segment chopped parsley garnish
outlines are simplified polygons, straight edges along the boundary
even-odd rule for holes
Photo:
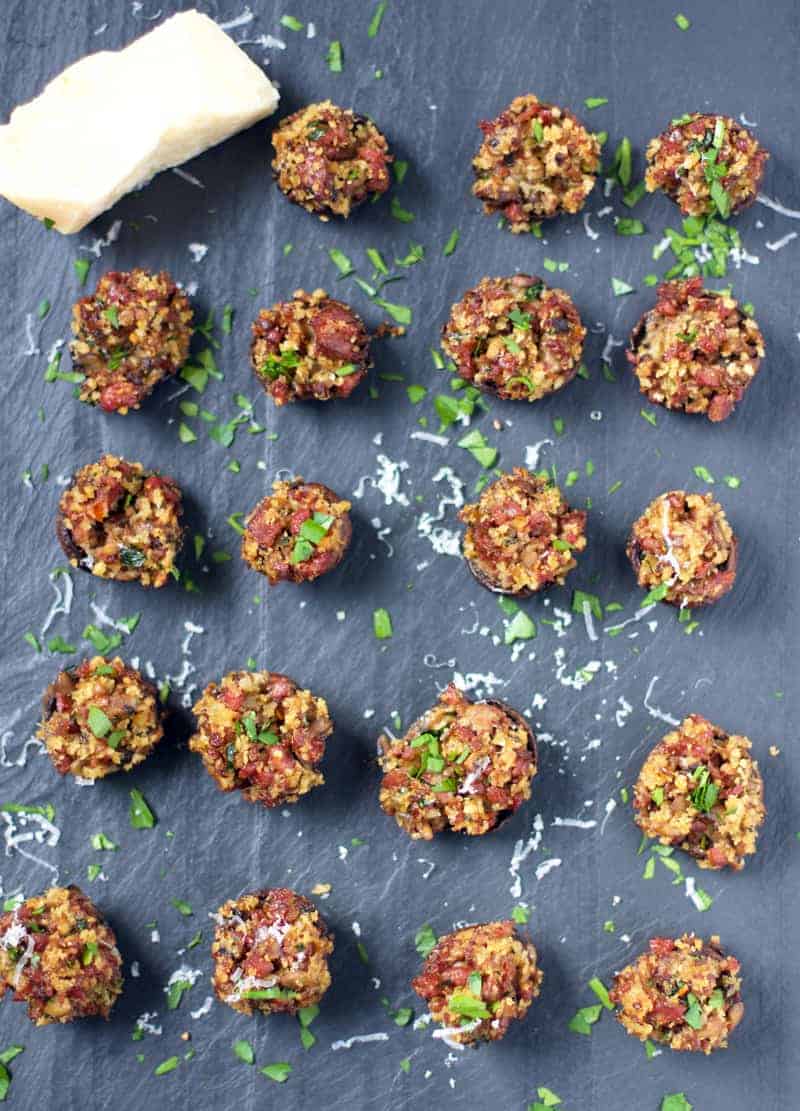
[[[572,597],[572,612],[582,616],[584,613],[584,605],[588,604],[591,614],[600,621],[603,617],[603,612],[601,603],[599,597],[593,594],[579,590],[574,590]]]
[[[337,248],[330,248],[327,253],[342,277],[350,275],[355,270],[350,258]]]
[[[585,107],[590,110],[606,105],[608,102],[608,98],[602,97],[588,97],[584,99]]]
[[[619,183],[625,190],[630,185],[632,166],[632,148],[629,138],[623,137],[617,147],[610,168],[606,171],[607,177]]]
[[[683,1093],[672,1093],[664,1096],[661,1105],[660,1111],[692,1111],[693,1105],[688,1101]]]
[[[607,988],[605,986],[599,978],[595,977],[588,982],[588,986],[598,998],[605,1009],[609,1010],[613,1010],[613,1005],[611,1002]]]
[[[130,796],[131,800],[129,812],[130,824],[135,829],[153,828],[156,823],[155,817],[142,794],[138,789],[135,788],[130,791]]]
[[[488,444],[483,433],[477,429],[473,429],[458,441],[458,446],[469,451],[479,464],[486,469],[492,468],[498,456],[497,449]]]
[[[119,846],[109,838],[103,832],[99,832],[91,836],[91,846],[96,851],[117,851]]]
[[[94,736],[98,738],[102,738],[112,731],[113,726],[111,721],[103,711],[97,707],[91,706],[88,711],[88,721],[89,727]]]
[[[462,1019],[468,1021],[480,1020],[490,1018],[490,1013],[486,1005],[482,1000],[470,992],[453,992],[448,1000],[447,1007]]]
[[[410,324],[412,319],[412,311],[410,307],[389,302],[379,297],[374,297],[375,304],[380,307],[399,324],[406,325]]]
[[[119,328],[119,323],[118,310],[114,305],[102,311],[102,315],[115,329]]]
[[[76,647],[65,641],[59,634],[48,639],[47,644],[47,648],[51,653],[72,654],[77,651]]]
[[[37,654],[42,651],[40,642],[34,633],[29,631],[24,634],[23,639],[32,647]]]
[[[232,1047],[234,1055],[241,1061],[252,1066],[255,1062],[255,1053],[251,1044],[245,1040],[237,1040]]]
[[[402,184],[408,171],[409,163],[404,160],[398,160],[393,163],[392,168],[396,183],[400,186]]]
[[[664,599],[669,589],[669,584],[665,582],[659,584],[650,591],[646,595],[641,604],[642,608],[649,606]]]
[[[286,1062],[278,1062],[262,1067],[259,1071],[266,1077],[278,1083],[284,1083],[288,1078],[292,1071],[292,1066]]]
[[[458,230],[454,229],[451,233],[443,249],[443,254],[446,258],[453,254],[459,242],[460,234]]]
[[[432,928],[429,924],[425,924],[417,930],[414,941],[417,952],[423,959],[427,957],[437,943],[437,938]]]
[[[696,784],[690,794],[690,798],[693,805],[699,812],[706,813],[711,811],[719,796],[719,788],[713,781],[709,770],[705,765],[699,765],[694,771],[691,778]]]
[[[379,608],[373,611],[373,629],[375,637],[380,640],[392,638],[393,634],[393,627],[390,615],[385,608]]]
[[[697,999],[692,993],[688,993],[686,997],[686,1001],[688,1005],[684,1015],[684,1020],[693,1030],[699,1030],[705,1025],[705,1021]]]
[[[388,275],[389,271],[383,258],[378,250],[370,247],[371,248],[366,248],[366,253],[376,272],[384,275]]]
[[[413,213],[403,207],[396,197],[392,196],[390,203],[390,211],[392,216],[400,222],[405,223],[413,222],[415,218]]]
[[[602,1004],[597,1004],[579,1009],[567,1025],[572,1032],[586,1036],[591,1036],[591,1026],[595,1024],[599,1019],[603,1008]]]
[[[696,476],[702,480],[710,484],[714,484],[715,480],[714,478],[706,467],[702,465],[697,465],[693,467],[693,471]]]
[[[381,0],[376,7],[368,27],[368,37],[375,38],[377,35],[381,25],[383,17],[387,7],[387,0]]]
[[[723,478],[723,482],[729,487],[733,489],[737,489],[741,484],[741,480],[738,476],[726,475]]]
[[[173,907],[183,916],[193,916],[193,909],[190,904],[183,900],[174,897],[171,901]]]
[[[640,412],[640,416],[650,424],[654,427],[657,427],[657,417],[652,411],[641,409]]]
[[[167,1009],[174,1010],[178,1008],[185,993],[193,986],[191,980],[181,979],[174,981],[168,985],[167,993]]]
[[[644,181],[640,181],[637,185],[623,194],[623,202],[627,207],[632,208],[640,201],[645,194],[646,190],[646,186]]]
[[[615,296],[623,296],[634,292],[634,287],[622,280],[612,276],[611,280],[612,290]]]
[[[343,54],[342,45],[339,40],[334,40],[330,42],[327,52],[326,59],[329,70],[334,73],[341,73],[343,69]]]
[[[674,18],[674,22],[681,31],[687,31],[691,25],[690,20],[682,13],[677,13]]]
[[[304,23],[293,16],[284,14],[281,17],[279,22],[282,27],[297,32],[301,31],[304,27]]]
[[[615,222],[615,229],[617,234],[623,236],[636,236],[644,234],[645,227],[641,220],[630,218],[617,218]]]
[[[530,909],[526,906],[522,904],[518,904],[512,909],[511,916],[513,921],[520,925],[524,925],[528,923],[530,919]]]
[[[411,243],[405,257],[402,259],[395,258],[395,264],[402,267],[407,268],[420,262],[424,259],[424,246]]]
[[[89,260],[83,258],[74,259],[73,265],[78,281],[81,286],[85,284],[91,264]]]
[[[536,624],[524,611],[520,610],[514,614],[514,615],[506,627],[504,635],[504,644],[509,645],[513,644],[516,640],[527,640],[535,638],[537,634]]]
[[[126,567],[139,568],[145,563],[146,559],[145,555],[137,549],[122,545],[119,547],[121,561]]]
[[[154,1070],[154,1075],[159,1076],[166,1074],[176,1069],[180,1062],[179,1058],[177,1056],[173,1056],[160,1063]]]
[[[538,1100],[529,1105],[528,1111],[547,1111],[551,1108],[560,1106],[562,1102],[561,1098],[548,1087],[541,1086],[537,1088],[537,1092]]]

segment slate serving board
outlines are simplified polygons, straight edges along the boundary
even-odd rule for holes
[[[761,8],[687,0],[690,31],[677,29],[672,4],[632,2],[390,3],[377,37],[368,38],[371,3],[250,2],[253,18],[230,29],[237,41],[272,35],[287,47],[245,46],[281,85],[281,113],[325,96],[374,116],[410,169],[396,197],[416,218],[407,226],[391,218],[386,199],[343,224],[324,224],[286,203],[271,183],[263,124],[186,166],[205,188],[167,172],[77,237],[62,238],[4,203],[0,206],[4,460],[2,729],[6,732],[0,801],[55,805],[59,844],[20,843],[44,865],[9,850],[0,867],[4,892],[32,894],[54,882],[79,882],[109,915],[127,964],[140,962],[109,1022],[34,1030],[11,1001],[0,1007],[0,1043],[26,1046],[12,1066],[11,1106],[77,1108],[324,1106],[363,1109],[524,1107],[545,1084],[571,1109],[656,1110],[664,1094],[683,1090],[698,1111],[790,1108],[798,1098],[797,803],[798,499],[796,489],[797,240],[771,250],[797,223],[759,204],[736,220],[751,261],[730,272],[735,295],[753,302],[769,348],[764,368],[739,412],[721,426],[660,411],[652,428],[619,347],[611,354],[617,382],[603,378],[600,356],[609,335],[621,340],[653,297],[642,276],[667,269],[649,253],[678,214],[662,196],[639,204],[647,236],[621,239],[598,211],[621,198],[590,197],[591,240],[578,219],[556,221],[541,240],[502,233],[468,193],[478,122],[528,90],[574,109],[614,144],[629,134],[640,172],[643,146],[672,116],[699,108],[747,116],[771,153],[763,192],[797,209],[798,8],[785,0]],[[450,466],[470,493],[481,470],[448,429],[449,447],[408,438],[448,383],[429,358],[450,304],[483,275],[542,271],[545,256],[570,264],[558,277],[591,328],[585,355],[591,377],[532,407],[497,402],[476,422],[510,468],[542,439],[541,465],[583,473],[570,492],[578,506],[591,496],[588,549],[566,587],[524,605],[540,631],[514,662],[496,599],[475,584],[457,557],[436,554],[418,527],[421,512],[435,512],[449,484],[433,476]],[[139,771],[87,788],[60,779],[34,747],[16,764],[37,720],[39,693],[67,656],[36,655],[22,636],[40,630],[54,596],[47,576],[62,562],[51,527],[62,478],[108,449],[174,474],[187,492],[192,530],[235,557],[205,573],[186,552],[183,564],[203,593],[172,586],[155,594],[74,574],[75,603],[47,630],[78,646],[93,601],[113,617],[143,614],[119,651],[163,676],[195,668],[174,695],[170,739]],[[236,324],[216,356],[226,379],[211,383],[201,403],[222,417],[234,416],[233,393],[247,394],[276,441],[241,431],[227,452],[195,420],[197,443],[179,443],[176,389],[166,385],[138,415],[109,417],[75,403],[68,384],[42,380],[50,346],[67,333],[76,257],[91,258],[90,288],[105,268],[166,267],[184,283],[196,282],[198,317],[231,302]],[[455,673],[495,677],[494,692],[530,715],[540,736],[541,767],[531,802],[500,831],[479,839],[411,843],[378,808],[375,737],[396,711],[405,727]],[[638,834],[618,790],[632,784],[646,750],[668,727],[651,708],[677,718],[693,710],[751,738],[765,776],[769,815],[758,855],[741,875],[723,877],[680,864],[715,901],[701,914],[665,869],[645,883]],[[385,294],[415,311],[407,337],[377,344],[374,400],[363,386],[349,402],[275,410],[260,394],[247,366],[249,323],[257,307],[319,285],[351,301],[374,327],[383,316],[348,280],[339,282],[325,250],[339,247],[369,279],[366,246],[402,258],[410,241],[425,245],[427,258]],[[190,722],[180,700],[251,656],[327,697],[337,728],[325,765],[327,785],[283,815],[220,794],[185,744]],[[216,1002],[204,1018],[189,1017],[209,993],[211,913],[226,898],[261,885],[290,885],[307,894],[319,882],[333,885],[320,907],[337,934],[332,986],[313,1028],[318,1044],[304,1053],[294,1019],[248,1020]],[[654,495],[674,487],[705,489],[692,467],[706,466],[742,542],[736,590],[687,636],[669,608],[592,643],[579,616],[562,633],[548,623],[576,586],[621,603],[626,620],[641,600],[623,552],[628,525]],[[653,1060],[606,1014],[586,1039],[566,1030],[575,1009],[594,1002],[585,981],[610,977],[655,935],[690,929],[719,935],[744,964],[746,1016],[728,1051],[707,1059],[665,1052]],[[425,1029],[395,1026],[384,1007],[414,1006],[415,930],[506,915],[526,902],[545,977],[541,998],[500,1045],[453,1055]],[[327,482],[354,502],[355,542],[343,566],[312,587],[268,589],[240,562],[228,515],[255,505],[280,467]],[[7,1],[0,16],[3,114],[84,52],[123,45],[155,23],[156,4]],[[252,1041],[259,1065],[288,1060],[294,1072],[281,1088],[232,1055],[237,1037]],[[363,476],[377,476],[379,455],[409,464],[392,505]],[[182,962],[203,972],[176,1012],[167,1012],[163,987]],[[129,828],[128,790],[139,786],[159,818],[153,831]],[[520,894],[508,869],[517,843],[526,844],[540,814],[542,842],[519,866]],[[371,612],[380,605],[392,613],[394,638],[375,641]],[[186,1030],[197,1055],[167,1076],[152,1075],[159,1061],[187,1052]],[[163,1034],[130,1040],[141,1013],[157,1012]],[[331,74],[324,54],[332,38],[344,44],[344,73]],[[581,691],[562,682],[593,660],[601,669]],[[227,2],[200,6],[224,23],[248,10]],[[316,26],[315,38],[279,26],[284,11]],[[120,845],[118,852],[94,853],[89,837],[100,830]],[[334,1049],[334,1042],[376,1032],[389,1039]],[[412,407],[404,385],[427,385],[427,401]],[[637,288],[626,298],[611,295],[612,274]],[[118,218],[117,241],[86,253]],[[455,227],[462,238],[450,259],[441,249]],[[90,863],[102,863],[107,882],[85,878]],[[203,628],[181,654],[187,621]],[[583,99],[608,96],[609,105],[588,113]],[[203,942],[182,957],[178,953],[198,928]],[[207,244],[207,256],[194,263],[188,244]],[[191,919],[173,909],[173,897],[192,904]],[[40,324],[35,309],[43,298],[53,306]],[[359,959],[355,922],[370,963]]]

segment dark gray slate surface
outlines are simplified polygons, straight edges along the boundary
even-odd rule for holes
[[[10,851],[0,869],[5,892],[35,893],[59,877],[82,883],[110,916],[126,959],[140,964],[110,1022],[34,1030],[11,1001],[0,1009],[0,1047],[19,1041],[27,1050],[13,1065],[13,1106],[75,1108],[323,1106],[371,1109],[441,1106],[524,1108],[540,1084],[559,1092],[566,1108],[655,1111],[664,1093],[683,1090],[699,1111],[798,1104],[797,806],[798,501],[796,487],[797,239],[775,253],[767,248],[799,225],[759,204],[737,220],[752,261],[731,272],[735,293],[755,304],[768,344],[768,361],[742,409],[722,427],[659,411],[656,429],[640,418],[641,400],[615,349],[616,384],[599,373],[606,332],[593,331],[585,352],[592,377],[531,408],[495,403],[479,422],[509,468],[543,438],[542,462],[565,473],[592,458],[597,471],[572,487],[576,504],[591,496],[590,545],[571,581],[635,612],[638,597],[622,548],[629,523],[652,497],[669,487],[702,487],[691,467],[706,465],[741,538],[741,574],[734,593],[687,636],[669,609],[592,644],[579,617],[560,636],[542,620],[570,604],[567,588],[525,604],[540,632],[515,662],[502,643],[502,613],[455,558],[436,554],[417,528],[420,512],[435,511],[446,484],[433,482],[440,466],[451,466],[471,490],[480,468],[463,450],[408,439],[445,381],[428,356],[451,302],[483,275],[542,269],[543,256],[570,262],[561,279],[588,323],[622,339],[653,294],[642,286],[655,242],[677,215],[663,197],[641,203],[646,238],[615,238],[598,190],[587,207],[600,238],[589,240],[579,220],[557,221],[543,242],[502,233],[469,196],[469,161],[479,137],[475,122],[529,89],[577,110],[616,141],[628,133],[638,153],[671,116],[700,107],[745,115],[772,153],[763,191],[797,209],[798,10],[795,4],[688,3],[691,31],[677,30],[672,5],[633,2],[453,4],[391,2],[377,39],[366,37],[371,4],[292,2],[291,14],[317,24],[313,40],[278,27],[284,5],[250,0],[256,19],[232,31],[238,41],[272,33],[287,50],[246,47],[282,85],[282,112],[326,95],[373,115],[411,168],[398,197],[417,217],[409,227],[390,219],[386,201],[342,225],[324,225],[286,203],[271,185],[263,125],[190,164],[205,191],[168,172],[78,237],[63,239],[5,204],[0,207],[5,484],[3,560],[2,801],[54,803],[59,845],[21,844],[49,867]],[[252,654],[265,666],[287,671],[328,699],[338,729],[326,762],[327,785],[286,814],[265,812],[218,793],[184,743],[189,719],[178,713],[171,741],[137,773],[86,789],[60,780],[34,748],[24,766],[15,763],[36,723],[39,693],[64,657],[35,656],[22,637],[41,628],[52,599],[47,573],[62,562],[51,531],[60,478],[108,449],[174,473],[189,495],[193,528],[236,553],[227,514],[251,508],[280,467],[325,480],[346,496],[377,469],[377,454],[409,463],[401,484],[410,505],[390,504],[367,482],[355,503],[356,541],[343,567],[311,588],[267,590],[237,559],[206,574],[184,558],[203,595],[170,588],[156,594],[75,575],[75,602],[50,630],[78,644],[93,600],[115,617],[141,612],[141,624],[122,649],[163,676],[181,672],[185,621],[206,630],[192,637],[187,696]],[[203,398],[209,410],[232,417],[236,391],[249,395],[277,441],[242,433],[227,453],[198,427],[198,443],[178,444],[174,389],[167,387],[138,415],[110,418],[77,405],[67,385],[42,382],[47,350],[68,331],[69,306],[78,293],[71,263],[119,218],[119,239],[92,259],[91,282],[109,267],[166,266],[183,282],[197,281],[197,313],[232,302],[237,325],[217,356],[226,375]],[[533,800],[504,829],[480,840],[411,844],[377,808],[374,737],[396,710],[406,725],[454,672],[495,675],[503,698],[530,714],[543,738]],[[644,883],[636,829],[622,804],[601,828],[607,801],[634,778],[646,749],[667,729],[643,701],[656,675],[650,704],[677,718],[694,709],[753,740],[766,780],[769,815],[759,854],[742,875],[717,877],[682,862],[715,902],[701,915],[664,869]],[[376,370],[429,386],[429,400],[414,409],[400,383],[379,382],[379,401],[362,390],[348,403],[278,412],[260,396],[247,367],[248,324],[255,310],[302,286],[335,288],[377,325],[381,315],[353,285],[338,282],[324,249],[338,246],[369,276],[364,247],[402,256],[411,240],[425,244],[428,258],[386,294],[415,308],[407,338],[378,345]],[[318,882],[333,885],[321,907],[337,933],[332,986],[314,1028],[318,1045],[304,1054],[293,1019],[246,1020],[216,1002],[207,1017],[190,1019],[209,991],[209,913],[229,896],[259,885],[289,884],[306,893]],[[594,1001],[585,985],[594,973],[607,979],[653,935],[686,929],[718,933],[743,962],[747,1014],[728,1051],[706,1060],[666,1052],[653,1060],[606,1015],[587,1040],[565,1028],[576,1008]],[[413,1006],[414,930],[505,915],[526,901],[545,974],[542,997],[502,1044],[454,1057],[426,1031],[394,1026],[380,1001]],[[1,14],[3,114],[88,49],[119,46],[145,30],[156,4],[6,1]],[[295,1071],[281,1089],[233,1058],[231,1043],[251,1039],[260,1065],[286,1059]],[[183,960],[203,973],[177,1012],[166,1013],[163,986]],[[509,866],[517,841],[527,842],[537,813],[545,826],[542,843],[521,865],[521,897],[512,896]],[[141,787],[160,819],[152,832],[128,828],[128,789]],[[186,1050],[181,1031],[190,1030],[197,1057],[167,1077],[151,1075],[159,1061]],[[557,651],[569,676],[595,659],[602,669],[581,692],[562,685]],[[371,636],[371,613],[380,604],[393,614],[395,637],[381,646]],[[24,320],[43,297],[53,302],[29,356]],[[164,1034],[131,1043],[136,1017],[156,1010]],[[332,76],[323,57],[332,37],[344,43],[345,73]],[[389,1041],[334,1051],[334,1041],[377,1031]],[[95,854],[88,839],[100,829],[120,844],[118,853]],[[237,17],[242,6],[229,2],[204,6],[221,21]],[[611,296],[611,274],[638,287],[630,298]],[[195,916],[183,920],[170,904],[175,896],[191,902]],[[455,226],[462,240],[450,260],[440,250]],[[585,96],[608,96],[608,107],[584,114]],[[109,881],[85,881],[90,862],[101,862]],[[200,927],[204,942],[182,958],[177,952]],[[553,825],[557,817],[598,823],[589,829]],[[368,968],[357,957],[354,922],[369,955]],[[210,247],[202,263],[192,262],[188,243]],[[535,868],[553,857],[562,863],[537,881]],[[720,483],[725,474],[742,476],[738,490]],[[377,538],[375,517],[393,550]]]

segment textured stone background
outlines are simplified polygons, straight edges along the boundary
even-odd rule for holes
[[[4,447],[3,628],[1,802],[54,803],[59,844],[21,843],[42,865],[9,848],[0,870],[5,893],[34,893],[59,878],[82,883],[110,916],[126,960],[141,964],[109,1022],[34,1030],[9,1000],[0,1010],[0,1048],[17,1041],[26,1051],[13,1064],[12,1106],[74,1108],[317,1106],[368,1109],[427,1107],[524,1108],[540,1084],[557,1091],[567,1108],[656,1111],[665,1092],[684,1091],[698,1110],[793,1107],[798,1099],[797,852],[797,516],[796,470],[797,241],[769,250],[798,224],[759,204],[736,221],[753,262],[731,272],[734,292],[754,304],[769,347],[765,367],[740,412],[722,426],[659,411],[655,429],[640,418],[641,400],[616,348],[616,384],[599,372],[607,332],[622,339],[652,296],[641,278],[668,268],[649,254],[676,212],[663,197],[646,199],[637,209],[649,232],[638,240],[615,237],[600,190],[589,199],[596,242],[576,219],[548,226],[546,242],[502,234],[468,194],[477,122],[528,89],[572,108],[611,136],[606,153],[627,133],[637,154],[671,116],[699,108],[745,115],[771,152],[763,192],[797,210],[798,8],[793,3],[685,2],[691,31],[678,31],[673,4],[633,2],[390,3],[377,38],[367,38],[370,3],[250,2],[256,18],[231,30],[237,41],[272,34],[287,48],[245,47],[282,85],[281,113],[325,96],[373,115],[411,170],[396,196],[417,218],[410,226],[391,219],[387,200],[342,225],[322,224],[286,203],[271,184],[264,125],[189,164],[204,190],[168,172],[75,238],[62,239],[4,203],[0,206]],[[485,274],[541,270],[544,255],[571,264],[560,280],[593,330],[585,355],[592,377],[531,408],[494,402],[478,423],[510,468],[543,439],[542,462],[563,475],[593,459],[597,472],[572,487],[576,505],[592,497],[588,549],[570,583],[621,603],[630,618],[640,598],[623,554],[628,525],[654,495],[672,487],[703,487],[691,468],[706,465],[741,539],[741,574],[734,592],[687,637],[668,608],[592,644],[579,617],[562,633],[542,622],[571,599],[568,588],[525,604],[540,633],[515,660],[502,642],[502,613],[454,557],[436,554],[417,528],[420,512],[434,512],[447,485],[433,477],[446,464],[472,489],[480,468],[451,435],[446,448],[408,438],[446,382],[428,355],[452,301]],[[170,739],[141,770],[88,789],[60,780],[34,747],[18,766],[45,684],[67,657],[33,654],[22,634],[41,629],[53,596],[48,574],[63,561],[51,529],[60,478],[108,449],[175,474],[188,494],[192,528],[235,555],[206,574],[187,551],[183,562],[203,594],[171,587],[155,595],[75,574],[75,603],[50,628],[77,646],[93,600],[115,618],[141,611],[141,623],[120,650],[163,675],[181,673],[185,621],[198,624]],[[234,416],[233,393],[246,393],[277,440],[241,433],[227,452],[195,421],[197,443],[178,443],[176,389],[165,386],[142,412],[123,419],[78,406],[67,384],[42,381],[48,349],[67,332],[77,255],[92,259],[90,287],[106,267],[167,266],[183,283],[196,282],[198,316],[232,302],[238,315],[217,356],[226,379],[211,383],[202,402],[219,416]],[[533,800],[501,831],[479,840],[411,844],[377,808],[374,738],[395,710],[407,725],[454,672],[495,677],[503,697],[530,715],[543,739]],[[702,915],[662,868],[646,883],[630,810],[620,803],[600,832],[605,810],[666,726],[644,704],[655,675],[650,704],[677,718],[694,709],[751,738],[765,775],[769,816],[758,855],[741,876],[716,876],[681,862],[715,901]],[[430,387],[427,401],[412,407],[402,383],[380,381],[377,401],[363,387],[349,403],[277,411],[260,396],[247,366],[248,325],[256,310],[301,286],[334,288],[377,326],[381,314],[349,281],[338,282],[325,250],[336,245],[369,277],[364,247],[403,257],[410,241],[424,244],[428,257],[385,295],[415,309],[407,338],[376,345],[376,371]],[[326,762],[327,785],[284,816],[218,793],[184,743],[188,725],[180,700],[253,654],[263,666],[286,671],[327,698],[338,729]],[[337,934],[332,983],[306,1054],[292,1019],[249,1020],[216,1003],[204,1018],[190,1019],[209,991],[209,913],[227,897],[259,885],[289,884],[306,893],[318,882],[333,885],[321,907]],[[664,1053],[653,1060],[605,1014],[589,1040],[566,1030],[575,1008],[594,1002],[585,982],[595,973],[606,980],[656,933],[717,932],[744,964],[746,1016],[728,1051],[708,1060]],[[414,1007],[415,929],[504,915],[526,901],[545,976],[542,997],[502,1044],[453,1056],[426,1031],[395,1026],[381,1002]],[[377,454],[410,464],[401,479],[408,505],[390,504],[367,482],[355,504],[355,543],[343,567],[313,587],[267,590],[240,562],[226,516],[254,505],[280,467],[325,480],[346,496],[377,471]],[[155,22],[156,3],[6,0],[0,13],[3,114],[88,50],[124,45]],[[289,1060],[295,1071],[281,1089],[233,1057],[230,1044],[241,1036],[254,1042],[258,1065]],[[177,1012],[166,1012],[163,986],[183,960],[203,973]],[[521,897],[512,896],[509,866],[517,841],[526,842],[539,813],[545,836],[521,866]],[[152,832],[128,827],[128,790],[138,785],[159,817]],[[581,692],[561,683],[557,651],[568,676],[595,659],[603,668]],[[391,610],[396,635],[380,645],[370,631],[375,606]],[[197,1056],[166,1077],[151,1075],[160,1060],[186,1052],[185,1029]],[[157,1012],[163,1035],[130,1041],[141,1013]],[[279,27],[283,11],[317,25],[314,39]],[[344,44],[345,71],[329,73],[324,53],[331,38]],[[334,1041],[379,1031],[389,1040],[334,1051]],[[229,1],[200,5],[222,22],[240,15],[243,6]],[[96,257],[85,250],[121,218],[120,236]],[[100,829],[120,844],[117,853],[94,853],[89,838]],[[612,274],[637,286],[630,297],[611,296]],[[454,226],[462,238],[451,259],[440,252]],[[182,958],[177,952],[200,927],[203,943]],[[85,880],[91,862],[102,863],[108,882]],[[358,922],[370,965],[359,961],[353,924]],[[608,106],[585,113],[586,96],[608,96]],[[553,825],[557,817],[597,823],[586,829]],[[170,903],[187,899],[195,915],[183,920]],[[536,867],[554,857],[562,863],[537,881]],[[204,260],[193,262],[189,243],[208,244]],[[34,318],[43,297],[53,304],[43,324]],[[735,491],[719,481],[727,473],[743,479]],[[34,315],[33,356],[24,326]]]

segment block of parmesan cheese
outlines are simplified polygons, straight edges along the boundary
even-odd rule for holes
[[[131,190],[145,184],[158,172],[184,162],[275,111],[279,94],[263,72],[209,17],[192,10],[174,16],[120,51],[92,53],[64,70],[33,101],[15,108],[7,125],[0,127],[0,194],[36,217],[50,221],[62,234],[77,232]]]

